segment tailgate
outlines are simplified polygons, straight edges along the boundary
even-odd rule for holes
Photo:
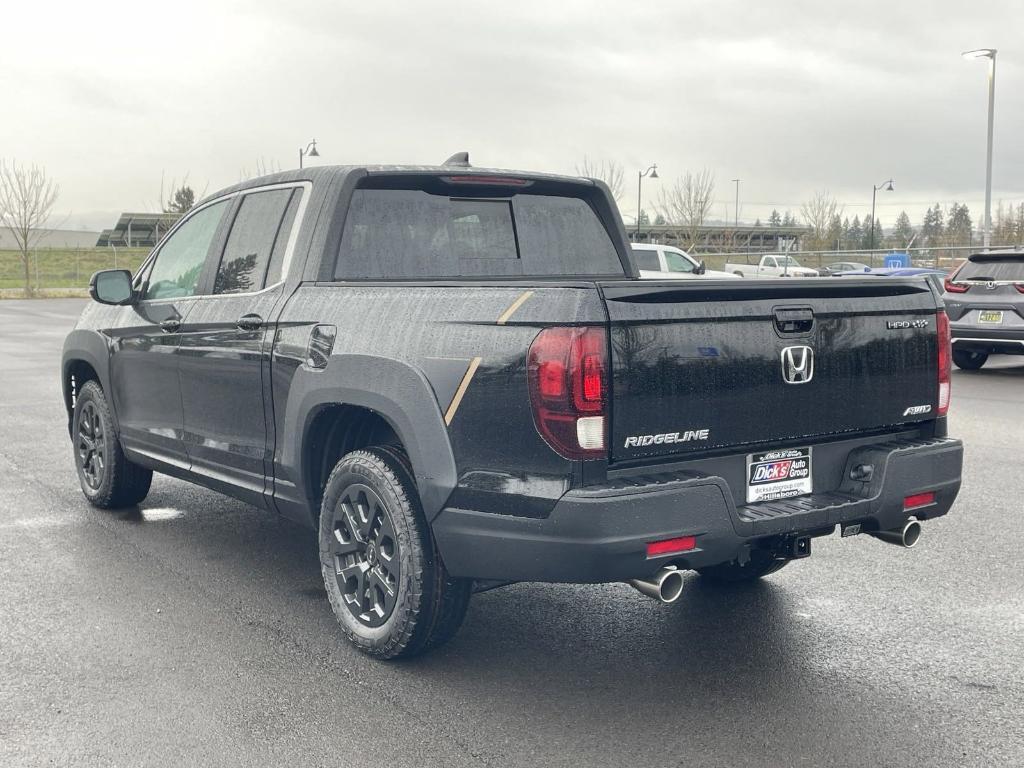
[[[933,418],[937,402],[936,299],[923,279],[822,280],[813,278],[785,283],[696,281],[692,284],[621,281],[601,284],[609,315],[612,364],[611,461],[678,456],[732,446],[774,445],[844,433],[876,431]]]

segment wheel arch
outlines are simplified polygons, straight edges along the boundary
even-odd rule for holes
[[[115,428],[119,425],[109,387],[109,352],[105,339],[94,331],[74,330],[66,339],[63,350],[61,379],[64,405],[67,414],[69,435],[71,431],[75,400],[82,387],[88,381],[95,380],[107,395],[110,412]]]
[[[288,437],[283,443],[279,459],[290,475],[295,478],[310,509],[311,523],[315,524],[322,485],[334,463],[324,471],[324,464],[341,457],[331,455],[340,450],[354,450],[375,444],[397,442],[408,456],[426,518],[429,522],[438,514],[455,487],[457,475],[454,457],[444,419],[431,386],[421,371],[408,364],[392,359],[366,355],[341,355],[333,358],[325,371],[299,369],[290,388],[283,428]]]

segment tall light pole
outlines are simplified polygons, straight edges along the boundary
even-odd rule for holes
[[[875,220],[876,196],[877,191],[884,188],[887,191],[894,191],[894,179],[890,179],[877,185],[873,185],[871,224],[871,229],[869,239],[869,250],[873,250],[875,243],[875,229],[876,225]]]
[[[304,156],[313,157],[319,157],[319,154],[316,148],[316,141],[314,138],[307,146],[305,149],[300,147],[299,152],[299,168],[303,169],[303,160]]]
[[[735,196],[735,208],[734,212],[735,216],[734,227],[738,229],[738,215],[739,193],[740,183],[741,179],[737,178],[732,180],[736,185]]]
[[[638,209],[636,231],[636,240],[639,241],[640,235],[641,216],[642,210],[641,202],[642,188],[642,179],[649,175],[651,179],[657,179],[658,177],[656,164],[652,164],[647,170],[638,172]]]
[[[990,247],[991,235],[991,204],[994,104],[995,63],[997,50],[993,48],[983,48],[965,52],[961,55],[967,59],[989,58],[988,83],[988,115],[987,138],[986,181],[983,246],[986,250]]]

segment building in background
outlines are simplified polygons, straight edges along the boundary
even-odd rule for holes
[[[153,247],[180,218],[180,213],[140,213],[126,212],[121,214],[115,226],[111,229],[103,230],[91,245],[102,247],[108,246],[134,248]]]
[[[33,230],[31,241],[33,250],[40,249],[64,249],[87,248],[93,247],[99,234],[95,231],[54,229],[45,231],[36,239],[37,230]],[[0,227],[0,250],[18,250],[19,246],[10,230],[4,227]]]
[[[638,233],[635,225],[626,225],[627,233],[631,241],[669,244],[688,250],[698,253],[761,252],[782,252],[799,250],[801,238],[809,233],[808,228],[801,226],[785,227],[758,226],[741,224],[737,226],[716,223],[702,225],[695,228],[696,236],[691,243],[691,230],[685,226],[666,224],[641,224]]]

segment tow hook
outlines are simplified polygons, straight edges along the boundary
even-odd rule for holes
[[[777,557],[789,559],[796,559],[809,557],[811,554],[811,536],[790,536],[782,539],[776,549],[776,553]]]

